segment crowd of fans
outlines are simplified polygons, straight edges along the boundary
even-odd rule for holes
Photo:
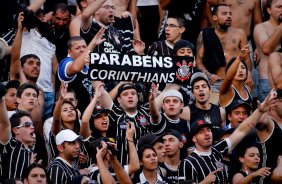
[[[280,144],[282,137],[282,61],[281,45],[282,33],[282,0],[88,0],[2,0],[0,4],[1,25],[0,55],[0,183],[23,183],[28,184],[39,183],[58,184],[117,183],[164,184],[177,183],[224,184],[228,183],[241,184],[282,183],[282,148]],[[90,53],[113,53],[118,54],[178,57],[187,60],[185,82],[170,83],[133,81],[93,80],[89,77]]]

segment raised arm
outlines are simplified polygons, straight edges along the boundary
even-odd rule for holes
[[[92,22],[92,20],[91,16],[94,15],[94,14],[101,6],[106,0],[95,0],[97,1],[93,1],[90,5],[89,3],[85,10],[81,13],[81,26],[83,30],[87,30],[90,26]]]
[[[99,89],[101,94],[99,98],[99,101],[102,107],[106,109],[111,109],[113,105],[113,101],[108,92],[104,89],[104,85],[103,85],[100,84],[104,84],[100,81],[94,81],[93,80],[92,85],[95,90],[97,87],[98,86],[101,85],[102,86]]]
[[[108,168],[105,163],[104,160],[106,156],[106,154],[110,154],[106,152],[108,152],[107,145],[105,142],[102,142],[102,147],[101,149],[97,148],[96,147],[97,151],[96,157],[97,159],[97,164],[98,166],[101,179],[102,182],[106,184],[114,184],[116,183],[113,177],[109,171]]]
[[[28,9],[34,11],[32,12],[36,12],[42,7],[46,0],[36,0],[31,4],[29,4],[31,5],[27,7]]]
[[[157,85],[153,83],[152,84],[151,90],[152,89],[151,93],[149,97],[149,105],[151,121],[154,124],[158,124],[160,121],[161,117],[160,112],[160,108],[158,107],[156,102],[155,101],[155,96],[157,95],[158,91],[158,85]]]
[[[95,107],[97,102],[101,95],[100,89],[104,84],[101,83],[101,84],[96,87],[95,89],[95,93],[94,97],[89,104],[85,110],[82,117],[82,123],[80,129],[80,135],[84,138],[82,139],[87,139],[91,134],[90,126],[89,125],[89,121],[91,117],[91,115]]]
[[[105,33],[105,28],[101,28],[95,36],[91,41],[87,47],[84,51],[74,62],[70,62],[67,68],[66,69],[67,75],[70,76],[74,75],[74,74],[78,73],[82,70],[85,65],[85,63],[89,63],[90,62],[90,58],[89,53],[93,51],[94,48],[105,40],[103,37],[104,31]]]
[[[69,85],[62,83],[60,88],[59,97],[55,104],[55,106],[53,114],[53,121],[51,129],[52,132],[55,136],[60,132],[61,128],[61,114],[63,99],[65,95],[67,92],[67,86]]]
[[[139,161],[137,151],[135,146],[134,141],[135,128],[134,123],[130,122],[127,124],[126,137],[129,148],[129,158],[128,171],[128,175],[130,175],[134,173],[140,169]]]
[[[19,80],[21,84],[27,82],[27,80],[25,77],[25,76],[21,70],[20,59],[20,54],[22,41],[22,37],[23,31],[22,22],[24,19],[23,12],[21,12],[18,17],[17,22],[18,20],[18,27],[17,31],[16,36],[12,45],[11,53],[11,57],[10,74],[10,80]]]
[[[235,59],[234,57],[235,60],[227,70],[225,76],[225,77],[220,89],[220,102],[223,102],[224,105],[226,100],[229,100],[233,94],[232,86],[232,82],[236,74],[241,61],[245,61],[248,57],[249,51],[249,47],[250,46],[246,45],[241,49],[239,56]],[[231,62],[230,60],[229,62]]]
[[[264,101],[263,103],[259,104],[257,109],[246,119],[239,125],[237,129],[233,132],[229,138],[231,142],[232,148],[232,149],[250,132],[252,128],[254,128],[262,116],[265,112],[270,111],[268,110],[276,105],[277,98],[276,100],[277,93],[273,90],[272,90]]]
[[[10,139],[12,137],[11,130],[11,125],[9,120],[8,117],[7,109],[6,108],[4,96],[6,92],[5,87],[1,82],[0,84],[0,141],[2,144],[6,144]]]

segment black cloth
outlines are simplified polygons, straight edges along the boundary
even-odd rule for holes
[[[147,54],[153,56],[173,56],[174,53],[173,48],[169,47],[165,40],[163,40],[161,41],[155,42],[149,47],[148,52]]]
[[[181,161],[177,169],[174,169],[167,165],[166,163],[162,164],[162,168],[166,171],[166,176],[171,182],[172,183],[178,183],[186,180],[186,178],[188,178],[187,174],[191,175],[185,171],[186,167],[187,167],[186,165],[187,163],[183,161]]]
[[[218,68],[227,66],[226,65],[226,63],[223,48],[219,39],[215,32],[214,28],[204,28],[202,32],[203,40],[204,47],[205,51],[203,59],[203,63],[205,67],[210,73],[215,74],[218,69]]]
[[[191,113],[190,124],[191,125],[198,119],[204,119],[208,122],[209,122],[214,125],[215,128],[221,127],[222,119],[221,121],[220,107],[217,105],[211,104],[211,108],[208,110],[204,110],[197,107],[196,107],[195,103],[194,103],[189,106],[190,108]]]

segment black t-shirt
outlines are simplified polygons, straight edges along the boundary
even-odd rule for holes
[[[204,110],[197,107],[196,107],[195,103],[188,106],[190,107],[191,115],[190,122],[191,126],[197,119],[205,119],[205,121],[209,122],[215,126],[213,127],[221,127],[221,125],[222,119],[221,121],[220,107],[216,105],[212,104],[211,103],[211,108],[208,110]]]

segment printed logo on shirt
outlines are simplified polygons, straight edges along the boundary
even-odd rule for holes
[[[149,123],[145,117],[145,116],[142,115],[138,117],[137,120],[139,120],[140,124],[140,125],[145,126],[149,125]]]

